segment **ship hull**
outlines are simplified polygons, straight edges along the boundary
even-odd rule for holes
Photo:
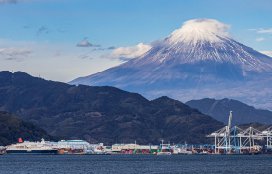
[[[58,152],[58,150],[6,150],[6,153],[9,154],[57,154]]]

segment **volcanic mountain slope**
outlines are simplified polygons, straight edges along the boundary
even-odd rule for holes
[[[2,146],[17,142],[17,138],[22,138],[26,140],[39,141],[43,138],[47,140],[51,140],[54,139],[53,137],[48,135],[45,131],[35,126],[31,123],[23,121],[17,117],[11,114],[6,112],[0,111],[0,146]]]
[[[256,122],[266,124],[272,124],[272,112],[268,110],[257,109],[251,106],[245,104],[239,101],[231,99],[227,99],[227,98],[220,100],[205,98],[206,99],[197,100],[193,100],[186,102],[186,104],[193,108],[195,108],[204,113],[211,116],[217,120],[221,121],[227,124],[228,120],[229,111],[233,111],[233,124],[237,125],[240,124],[246,124]]]
[[[155,42],[150,50],[143,55],[111,69],[88,76],[79,78],[72,81],[71,84],[98,85],[108,85],[131,91],[138,92],[147,97],[152,98],[165,95],[184,101],[208,97],[219,98],[225,98],[225,97],[237,99],[256,106],[266,108],[272,108],[272,93],[271,89],[272,83],[272,58],[254,50],[232,39],[228,33],[229,26],[212,19],[196,19],[185,22],[181,28],[176,30],[169,36],[161,41]]]
[[[117,143],[125,142],[130,143],[136,140],[139,143],[158,143],[162,137],[166,141],[178,143],[183,143],[186,141],[189,143],[198,143],[206,141],[205,135],[223,126],[223,124],[210,117],[199,112],[180,102],[167,97],[163,97],[150,101],[138,94],[124,91],[111,87],[93,87],[80,85],[76,86],[58,82],[48,81],[38,78],[33,77],[25,73],[20,73],[0,72],[0,109],[15,113],[23,119],[41,127],[52,135],[68,138],[78,138],[87,140],[91,142]]]

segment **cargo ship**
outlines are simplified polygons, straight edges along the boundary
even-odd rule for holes
[[[19,141],[17,144],[13,144],[6,147],[6,153],[9,154],[57,154],[58,152],[58,150],[53,148],[52,146],[44,141],[44,139],[43,139],[39,142],[22,141],[22,139],[19,139]]]

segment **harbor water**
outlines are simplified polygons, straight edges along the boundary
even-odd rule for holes
[[[54,174],[115,174],[119,173],[130,174],[163,174],[204,173],[215,174],[222,173],[231,174],[229,173],[244,174],[252,173],[259,174],[271,174],[272,168],[272,155],[170,155],[166,156],[144,155],[0,155],[0,174],[48,174],[46,173]]]

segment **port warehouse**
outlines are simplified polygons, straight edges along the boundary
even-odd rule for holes
[[[149,153],[153,153],[157,152],[160,148],[156,145],[139,145],[135,143],[136,144],[114,144],[111,146],[104,146],[103,143],[95,144],[91,144],[83,140],[61,140],[63,141],[55,142],[48,142],[59,149],[60,149],[60,154],[71,153],[71,154],[76,153],[80,153],[85,154],[83,153],[90,154],[101,154],[120,153],[131,154],[140,153],[144,153],[142,154]]]
[[[46,151],[49,150],[55,150],[59,154],[247,154],[270,153],[272,152],[272,126],[266,129],[261,131],[251,127],[244,129],[242,129],[237,126],[231,127],[232,116],[232,112],[230,112],[228,125],[206,136],[210,138],[214,143],[210,145],[208,144],[204,145],[200,145],[176,144],[176,145],[168,143],[164,144],[162,139],[161,145],[140,145],[136,143],[126,144],[114,144],[110,146],[106,146],[102,143],[96,144],[91,144],[86,141],[82,140],[63,140],[56,142],[44,141],[43,138],[41,142],[30,142],[26,141],[4,147],[0,147],[0,153],[2,154],[5,152],[14,152],[22,150],[25,152],[29,152],[33,149],[39,152],[42,150]]]

